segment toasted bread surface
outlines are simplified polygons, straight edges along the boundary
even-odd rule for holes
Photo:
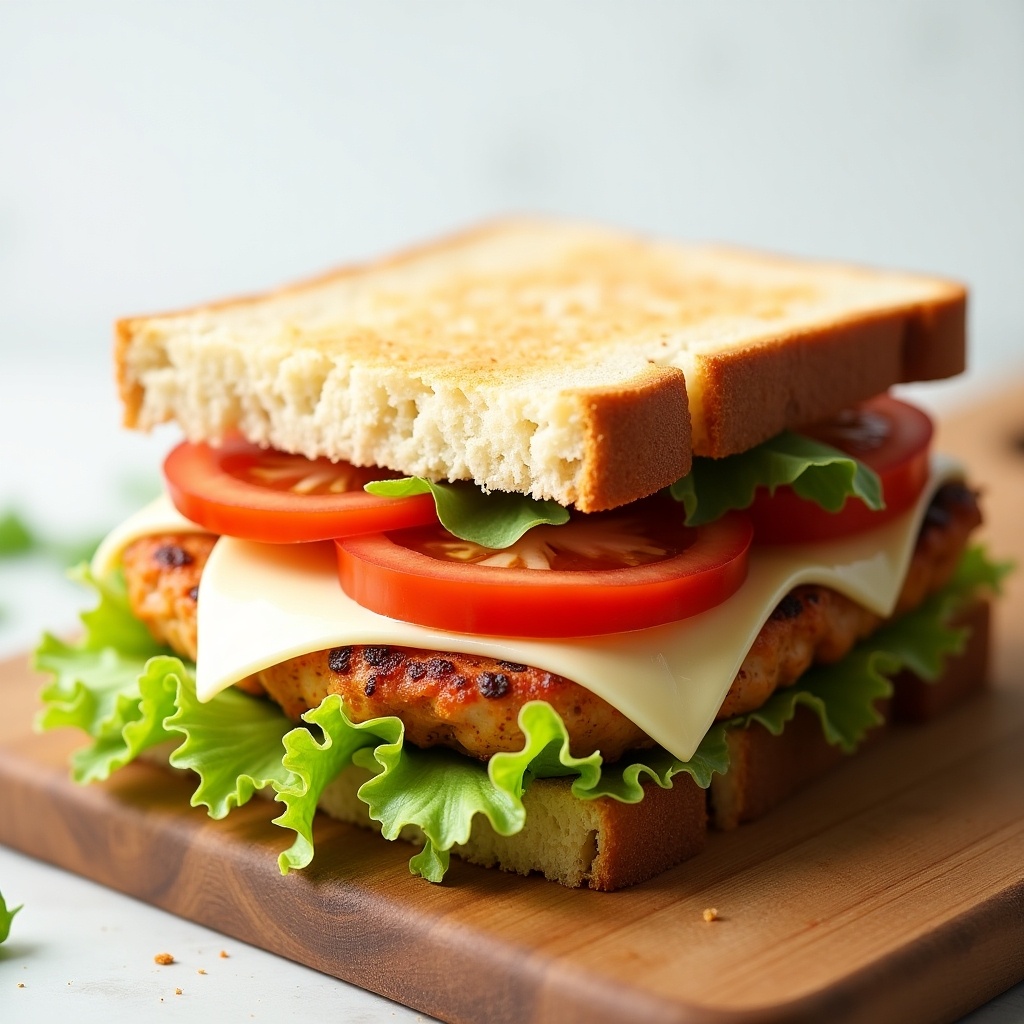
[[[117,326],[118,379],[128,425],[145,429],[176,419],[190,439],[216,441],[235,430],[259,444],[441,479],[471,479],[488,488],[524,492],[592,511],[634,501],[687,473],[692,454],[725,456],[904,381],[950,375],[963,369],[965,292],[959,285],[933,278],[785,258],[716,246],[671,244],[572,223],[521,219],[497,222],[375,264],[342,270],[290,288],[170,314],[121,320]]]

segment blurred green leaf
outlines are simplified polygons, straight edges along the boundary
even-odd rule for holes
[[[7,509],[0,517],[0,557],[8,557],[26,554],[38,549],[40,542],[36,535],[26,522],[23,516],[14,509]]]
[[[102,535],[56,540],[49,538],[30,525],[25,516],[13,507],[0,514],[0,558],[14,558],[31,555],[43,556],[56,562],[62,570],[90,559],[102,539]]]
[[[11,923],[14,917],[22,908],[20,905],[9,909],[1,893],[0,895],[0,943],[6,940],[10,932]]]

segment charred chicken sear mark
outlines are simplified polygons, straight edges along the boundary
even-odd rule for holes
[[[603,700],[573,681],[537,668],[471,655],[388,646],[357,645],[310,653],[265,670],[237,684],[251,693],[267,692],[293,720],[331,693],[340,693],[354,721],[395,714],[404,721],[408,740],[420,747],[442,745],[484,760],[497,751],[521,749],[522,736],[516,724],[520,707],[531,699],[548,701],[566,722],[573,754],[582,757],[598,749],[608,761],[653,743],[641,730]],[[757,709],[779,686],[792,685],[811,664],[835,662],[882,623],[883,619],[827,587],[807,584],[790,591],[769,617],[748,653],[719,712],[719,719]],[[159,641],[192,660],[196,655],[196,602],[202,569],[217,537],[209,534],[174,534],[137,540],[124,553],[123,562],[132,609]],[[897,602],[895,617],[907,613],[950,579],[970,534],[982,520],[975,493],[960,483],[940,487],[924,518],[906,580]]]

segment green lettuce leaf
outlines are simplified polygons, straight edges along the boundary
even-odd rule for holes
[[[582,798],[595,798],[607,796],[625,803],[638,803],[643,797],[643,778],[648,779],[664,789],[671,788],[673,777],[683,773],[689,774],[700,788],[709,788],[713,773],[723,774],[728,770],[729,759],[724,722],[713,726],[704,737],[690,760],[682,761],[659,747],[636,752],[604,768],[598,784],[584,793],[578,782],[573,784],[573,793]]]
[[[799,496],[833,512],[840,510],[848,498],[857,498],[876,511],[884,506],[880,481],[875,473],[856,459],[824,443],[790,432],[784,432],[746,452],[719,459],[695,457],[690,474],[673,484],[669,493],[686,508],[688,525],[695,526],[714,521],[731,509],[744,509],[752,505],[757,487],[766,487],[772,494],[778,487],[789,485]]]
[[[115,714],[93,735],[94,743],[74,753],[72,757],[72,774],[76,781],[87,782],[105,779],[113,772],[134,760],[142,751],[174,738],[164,725],[165,721],[175,710],[180,685],[186,679],[191,680],[190,670],[176,657],[161,655],[148,660],[136,680],[137,695],[133,696],[123,690],[118,693]]]
[[[217,819],[225,817],[233,807],[245,805],[257,791],[272,786],[285,785],[292,776],[283,762],[284,738],[294,727],[277,706],[268,700],[255,699],[234,689],[226,690],[204,704],[197,699],[193,677],[180,680],[176,695],[176,704],[163,723],[166,730],[181,741],[169,758],[173,767],[193,770],[199,781],[191,800],[191,806],[205,806],[210,816]]]
[[[15,915],[22,909],[21,905],[9,909],[1,892],[0,894],[0,943],[4,942],[9,936],[12,922]]]
[[[116,576],[98,582],[84,565],[70,574],[99,595],[97,606],[81,615],[85,633],[79,641],[71,645],[47,633],[36,651],[33,665],[53,678],[42,692],[43,707],[36,724],[41,729],[75,726],[93,739],[93,745],[76,753],[71,764],[75,781],[85,782],[108,777],[110,773],[134,758],[141,750],[171,738],[162,725],[164,717],[174,711],[178,681],[192,671],[153,640],[143,624],[132,616],[122,580]]]
[[[485,547],[497,549],[508,547],[536,525],[562,525],[570,519],[568,510],[556,502],[539,500],[520,494],[497,491],[485,492],[469,482],[439,483],[416,477],[378,481],[366,484],[364,490],[374,494],[390,497],[405,497],[429,492],[433,495],[439,519],[447,530],[461,539],[473,542]]]
[[[361,787],[358,796],[368,805],[371,818],[380,822],[385,839],[397,839],[406,826],[415,825],[423,832],[424,847],[410,862],[410,871],[435,882],[441,881],[448,866],[451,846],[468,841],[474,816],[483,814],[497,833],[508,836],[520,831],[525,823],[526,814],[519,793],[495,785],[483,765],[449,750],[426,751],[403,745],[400,736],[395,742],[360,751],[355,758],[356,764],[378,773]]]
[[[387,717],[354,724],[346,715],[339,695],[331,694],[303,716],[304,720],[318,728],[323,737],[322,743],[308,729],[296,728],[285,734],[283,765],[289,775],[283,780],[274,782],[276,799],[285,805],[285,811],[273,822],[296,833],[293,845],[279,856],[279,866],[282,873],[308,865],[313,855],[312,826],[317,804],[326,785],[352,762],[354,753],[361,748],[388,742],[388,738],[397,735],[400,743],[403,727],[397,718]]]
[[[875,705],[893,694],[891,679],[900,669],[901,663],[898,657],[884,650],[867,650],[857,649],[836,665],[811,670],[792,686],[779,689],[758,710],[727,720],[728,728],[745,728],[754,723],[760,724],[774,735],[780,735],[786,724],[795,716],[798,706],[806,706],[817,715],[827,742],[851,753],[860,745],[869,730],[885,720]]]

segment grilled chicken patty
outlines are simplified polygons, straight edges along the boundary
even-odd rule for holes
[[[517,726],[518,711],[525,702],[539,698],[551,704],[566,723],[573,755],[584,756],[599,749],[606,760],[615,760],[627,751],[654,745],[651,739],[617,710],[579,684],[538,668],[471,655],[388,646],[359,645],[309,653],[262,671],[237,684],[252,694],[267,693],[294,720],[330,693],[340,694],[353,721],[395,714],[404,722],[408,740],[419,747],[442,745],[483,760],[500,751],[521,749],[523,737]],[[794,588],[776,607],[748,652],[718,715],[720,719],[756,709],[779,687],[792,684],[813,664],[836,662],[884,620],[828,587],[807,585]],[[170,534],[140,539],[124,550],[123,563],[131,607],[158,640],[193,661],[196,656],[196,604],[203,567],[217,537],[210,534]],[[938,490],[925,517],[893,617],[907,613],[949,580],[971,533],[982,521],[975,494],[962,484],[947,484]]]

